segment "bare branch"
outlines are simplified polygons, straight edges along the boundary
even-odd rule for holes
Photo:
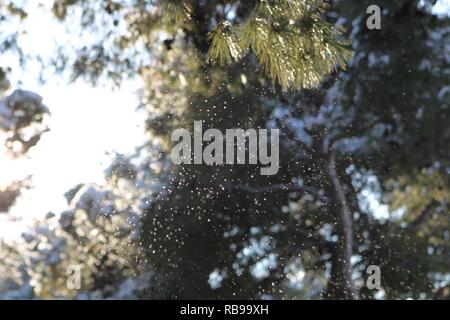
[[[335,144],[345,139],[361,137],[363,135],[361,134],[357,134],[354,132],[352,132],[352,126],[348,126],[344,128],[343,127],[341,133],[339,133],[333,137],[329,140],[328,148],[326,149],[333,149]],[[358,129],[359,132],[365,132],[372,129],[377,125],[381,123],[382,123],[381,119],[375,119],[366,125]]]
[[[308,145],[304,142],[299,139],[296,135],[292,128],[290,128],[287,124],[285,125],[284,126],[281,119],[276,119],[276,120],[278,127],[286,130],[286,134],[285,134],[288,139],[294,142],[301,148],[311,153],[313,152],[313,149]]]
[[[319,200],[324,203],[328,203],[329,202],[328,198],[323,195],[316,189],[312,187],[307,186],[303,186],[295,184],[286,184],[281,183],[277,184],[273,184],[265,186],[236,185],[230,187],[232,188],[250,193],[265,193],[281,191],[294,192],[300,192],[312,195],[316,200]]]
[[[429,219],[434,212],[439,206],[440,202],[434,199],[431,202],[426,205],[422,211],[415,220],[411,223],[410,227],[417,230],[418,229]]]

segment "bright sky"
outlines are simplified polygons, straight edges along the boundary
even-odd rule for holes
[[[445,14],[449,15],[450,14],[449,9],[450,11],[450,0],[438,0],[434,8],[434,12],[441,14]]]
[[[126,81],[120,89],[113,90],[100,87],[95,88],[81,80],[74,84],[69,84],[61,79],[51,79],[43,85],[37,82],[37,73],[33,69],[25,71],[18,68],[13,68],[11,83],[13,89],[18,89],[15,82],[22,81],[21,89],[33,91],[42,96],[51,113],[47,123],[51,131],[44,134],[40,142],[22,159],[12,161],[3,154],[0,155],[0,185],[4,185],[13,180],[32,175],[33,189],[26,191],[8,215],[0,213],[0,238],[16,238],[33,219],[41,217],[50,211],[58,213],[68,207],[63,194],[79,183],[101,182],[104,169],[108,167],[111,157],[106,153],[114,150],[121,153],[129,153],[144,140],[143,117],[135,112],[138,102],[136,92],[139,87],[138,82]],[[22,46],[28,51],[51,55],[55,40],[65,38],[64,29],[57,23],[52,21],[39,10],[33,10],[24,28],[31,31],[22,41]]]

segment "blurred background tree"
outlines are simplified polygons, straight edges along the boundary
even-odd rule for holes
[[[58,215],[59,223],[48,236],[37,231],[24,253],[7,252],[6,257],[23,257],[35,253],[33,247],[45,247],[59,257],[48,273],[48,264],[25,267],[35,278],[33,289],[37,297],[75,296],[81,292],[87,297],[168,298],[348,298],[449,298],[450,234],[448,220],[449,144],[449,18],[432,13],[436,1],[377,1],[383,12],[381,30],[367,30],[365,12],[371,1],[327,1],[327,9],[322,1],[155,1],[95,1],[59,0],[54,2],[53,13],[59,19],[72,23],[79,22],[80,30],[98,35],[96,42],[61,48],[57,66],[59,70],[73,70],[73,79],[84,77],[94,82],[112,80],[117,86],[124,77],[139,76],[146,82],[141,93],[141,107],[147,114],[148,143],[127,159],[114,163],[106,181],[100,198],[94,197],[91,202],[97,210],[109,212],[107,219],[90,218],[90,208],[79,207],[73,197],[70,202],[69,224],[61,223],[68,213]],[[170,161],[170,135],[176,128],[191,128],[194,120],[202,120],[207,128],[281,128],[280,171],[275,177],[263,177],[256,166],[174,166]],[[64,266],[70,251],[70,261],[83,260],[86,283],[80,292],[67,292],[55,285],[65,281]],[[367,265],[379,265],[382,272],[382,291],[371,291],[364,286]],[[125,200],[136,219],[125,237],[119,231],[129,211],[114,204]],[[143,257],[131,262],[123,247],[130,246]],[[136,279],[131,295],[118,295],[130,279]],[[120,194],[122,174],[135,180]],[[55,232],[67,244],[61,249],[50,239]],[[374,203],[386,204],[388,216],[382,216]],[[78,238],[89,234],[89,245]],[[88,190],[80,189],[75,192],[82,196]],[[346,38],[351,40],[352,58]]]

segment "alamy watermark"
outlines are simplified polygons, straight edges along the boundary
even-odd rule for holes
[[[279,169],[279,129],[248,129],[246,130],[238,128],[232,129],[226,129],[225,135],[218,129],[210,128],[203,132],[203,121],[194,121],[194,128],[193,137],[188,129],[183,128],[177,129],[171,134],[171,142],[179,142],[172,148],[171,158],[174,164],[190,164],[225,165],[244,164],[257,165],[258,163],[262,166],[260,169],[260,175],[275,175]],[[204,147],[204,142],[208,143]]]
[[[370,15],[366,21],[366,25],[369,30],[380,30],[381,28],[381,8],[377,5],[370,5],[367,9],[366,13]]]
[[[381,290],[381,270],[379,266],[375,265],[371,265],[367,267],[366,272],[368,276],[366,282],[366,287],[370,290]]]
[[[79,265],[70,265],[67,271],[67,273],[68,279],[67,277],[66,285],[69,290],[80,290],[81,288],[81,282],[82,280],[81,275],[82,267]]]

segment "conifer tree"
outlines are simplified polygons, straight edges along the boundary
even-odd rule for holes
[[[76,55],[68,55],[64,68],[73,69],[75,78],[83,76],[95,82],[107,78],[119,83],[126,75],[139,75],[145,83],[141,96],[150,141],[140,149],[148,152],[139,173],[149,175],[163,186],[156,191],[150,189],[145,203],[139,244],[144,250],[148,264],[161,280],[154,291],[146,293],[148,298],[317,298],[340,299],[373,298],[381,294],[386,298],[448,298],[448,283],[445,279],[449,266],[448,223],[448,93],[448,68],[449,18],[437,16],[431,11],[435,1],[378,1],[383,11],[381,30],[367,30],[365,22],[366,10],[371,1],[332,1],[332,6],[326,11],[322,1],[140,1],[90,1],[56,0],[53,10],[58,19],[69,19],[73,8],[82,9],[82,30],[100,33],[98,43],[79,47]],[[192,128],[193,120],[203,120],[205,128],[281,128],[280,171],[275,177],[261,177],[256,166],[173,165],[170,160],[171,134],[176,128]],[[366,269],[372,263],[382,269],[382,292],[371,290],[363,285],[367,277]],[[374,203],[384,206],[388,215],[380,218],[381,207],[374,208]],[[350,61],[349,43],[345,39],[351,39],[353,55]]]

